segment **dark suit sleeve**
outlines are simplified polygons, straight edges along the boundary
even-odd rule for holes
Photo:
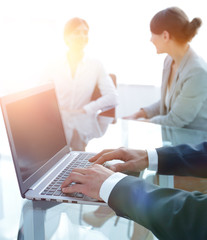
[[[198,145],[192,146],[184,144],[176,146],[177,147],[167,147],[157,148],[156,150],[158,154],[158,174],[167,175],[191,176],[200,177],[207,177],[207,142],[204,142]]]
[[[162,240],[181,240],[186,239],[191,240],[200,239],[198,240],[207,239],[207,215],[206,211],[207,207],[207,196],[198,192],[189,192],[176,189],[164,188],[151,184],[147,183],[143,180],[131,176],[127,176],[116,184],[110,195],[108,205],[115,211],[117,215],[130,219],[144,226],[153,232],[153,233],[158,239]]]

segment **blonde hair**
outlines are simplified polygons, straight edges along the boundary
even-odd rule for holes
[[[78,27],[83,24],[87,27],[88,31],[89,29],[89,27],[86,21],[83,19],[76,17],[71,19],[65,24],[64,31],[64,38],[70,34]]]

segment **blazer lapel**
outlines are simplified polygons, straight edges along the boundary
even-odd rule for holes
[[[173,80],[170,88],[168,98],[169,96],[169,104],[167,110],[168,113],[169,111],[171,106],[172,98],[177,86],[177,84],[179,77],[179,71],[177,71]]]
[[[167,64],[163,70],[163,78],[162,83],[161,94],[161,98],[160,113],[162,115],[166,114],[165,100],[166,96],[167,89],[169,76],[171,71],[171,69],[172,59],[171,59],[168,64]]]
[[[170,106],[171,108],[172,98],[175,91],[178,86],[178,82],[184,79],[180,79],[179,76],[186,64],[191,54],[192,50],[190,47],[189,48],[182,60],[178,69],[173,80],[169,93],[169,106],[167,110],[168,113],[169,111]],[[165,90],[165,94],[167,90],[167,89],[166,87]],[[171,70],[171,66],[170,64],[170,68]],[[172,65],[172,62],[171,63]],[[169,76],[168,77],[169,79]]]

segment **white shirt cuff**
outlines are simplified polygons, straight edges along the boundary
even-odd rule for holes
[[[156,150],[154,149],[147,149],[146,152],[147,150],[149,164],[148,169],[148,170],[157,171],[158,169],[158,155]]]
[[[107,203],[108,203],[108,199],[111,193],[111,192],[117,183],[122,179],[128,175],[118,172],[111,175],[111,176],[104,181],[100,189],[99,196]]]

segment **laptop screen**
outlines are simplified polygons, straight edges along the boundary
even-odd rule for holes
[[[9,123],[10,134],[9,141],[12,139],[13,153],[13,157],[18,167],[23,183],[27,180],[41,168],[57,153],[64,147],[67,145],[61,118],[59,111],[55,90],[54,88],[50,88],[44,91],[36,91],[23,95],[25,96],[18,95],[17,100],[15,97],[4,106],[7,117],[7,126]]]

